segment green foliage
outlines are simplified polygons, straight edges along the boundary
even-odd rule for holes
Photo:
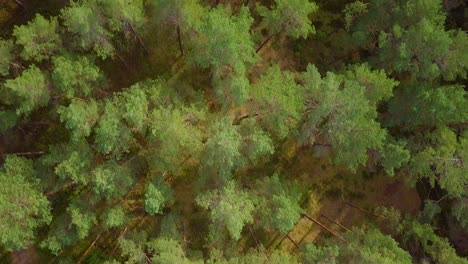
[[[337,264],[337,258],[339,254],[339,247],[335,245],[329,246],[318,247],[313,244],[306,244],[303,250],[302,255],[303,263],[318,264]]]
[[[435,233],[432,227],[428,224],[422,224],[416,221],[412,220],[407,220],[403,235],[407,240],[412,238],[416,240],[425,252],[437,263],[443,263],[464,264],[468,263],[468,260],[465,258],[457,256],[455,249],[451,246],[447,239],[439,236]]]
[[[356,1],[346,5],[344,10],[342,11],[345,15],[344,19],[345,21],[345,26],[347,30],[349,30],[351,26],[359,15],[366,13],[368,10],[368,4],[361,1]]]
[[[58,56],[60,57],[54,57],[53,61],[54,69],[52,73],[52,79],[56,87],[61,91],[69,98],[73,98],[76,96],[88,96],[92,93],[102,76],[98,67],[86,57],[71,58],[73,57]]]
[[[162,210],[173,201],[173,192],[170,186],[166,183],[164,181],[160,176],[154,183],[149,183],[146,190],[145,197],[145,211],[151,215],[158,214],[162,214]]]
[[[202,16],[205,11],[202,5],[200,5],[199,0],[153,0],[156,21],[159,23],[169,24],[180,28],[181,33],[189,33],[192,31],[198,30],[200,27]]]
[[[381,163],[384,168],[386,172],[389,176],[393,176],[395,168],[400,168],[404,164],[408,162],[410,158],[410,151],[406,147],[405,141],[396,141],[392,139],[387,139],[387,140],[383,147],[380,151],[381,151]]]
[[[442,4],[440,0],[434,0],[424,1],[420,0],[402,1],[393,1],[372,0],[368,5],[368,11],[363,13],[362,4],[353,3],[349,9],[345,9],[346,14],[355,21],[351,27],[352,36],[360,46],[378,47],[376,63],[390,72],[394,71],[410,73],[414,78],[434,80],[441,75],[445,76],[448,80],[452,80],[459,76],[466,76],[467,63],[465,58],[468,45],[462,43],[466,37],[466,33],[457,31],[446,31],[444,23],[446,15],[442,10]]]
[[[119,99],[120,99],[121,108],[124,112],[123,113],[123,118],[130,126],[134,130],[140,131],[144,131],[146,119],[148,114],[148,103],[145,92],[137,87],[133,86],[119,94],[120,95]]]
[[[345,238],[349,242],[341,244],[338,257],[338,263],[358,263],[362,264],[385,263],[412,263],[410,254],[398,246],[398,243],[391,237],[383,234],[377,229],[372,228],[367,230],[355,229],[350,232],[344,234]]]
[[[468,116],[468,98],[463,86],[455,85],[435,87],[424,83],[422,84],[416,84],[406,88],[395,96],[395,99],[390,102],[389,107],[389,111],[394,117],[389,124],[396,125],[401,125],[406,128],[413,129],[418,126],[424,125],[435,126],[441,126],[452,123],[463,122],[467,120]]]
[[[209,209],[211,222],[210,235],[212,240],[215,241],[219,239],[219,236],[227,230],[231,238],[239,241],[242,230],[245,225],[253,222],[253,218],[254,204],[250,196],[247,192],[238,189],[233,181],[229,181],[222,190],[216,190],[208,192],[198,196],[196,200],[198,205],[205,209]]]
[[[301,37],[306,38],[311,33],[315,33],[315,29],[310,22],[309,15],[317,11],[318,7],[315,3],[308,0],[275,0],[274,5],[270,10],[263,6],[258,6],[257,11],[263,18],[262,22],[266,28],[270,31],[270,34],[274,34],[282,32],[289,36],[296,39]]]
[[[91,100],[88,102],[78,99],[73,99],[69,106],[65,107],[61,106],[57,111],[60,116],[60,122],[65,123],[65,127],[71,131],[71,139],[74,141],[79,141],[89,136],[91,133],[92,128],[97,121],[99,117],[98,112],[98,106],[95,100]]]
[[[249,159],[250,164],[255,164],[260,161],[265,160],[274,153],[274,146],[272,140],[268,134],[260,128],[257,125],[254,119],[248,119],[243,121],[240,128],[240,133],[243,138],[242,148],[242,152],[245,157]]]
[[[132,136],[131,134],[131,130],[121,122],[122,113],[122,109],[117,106],[114,102],[110,100],[106,100],[104,103],[104,112],[101,116],[99,120],[95,129],[95,141],[97,150],[105,154],[114,153],[118,156],[122,153],[128,151],[131,141]]]
[[[232,125],[232,121],[228,117],[220,120],[215,121],[210,130],[210,135],[212,135],[207,141],[201,158],[200,173],[203,177],[211,177],[215,176],[220,178],[221,181],[226,180],[231,178],[233,170],[239,168],[245,163],[240,151],[242,140],[238,127]]]
[[[31,161],[27,159],[14,156],[7,156],[3,168],[0,169],[0,219],[0,245],[8,251],[16,251],[28,247],[34,238],[36,229],[44,225],[49,224],[52,218],[50,211],[49,202],[43,194],[38,182],[35,170]]]
[[[0,61],[0,76],[7,76],[9,73],[10,65],[12,62],[14,58],[13,52],[13,41],[9,40],[4,40],[0,38],[0,58],[2,58]]]
[[[256,58],[254,44],[249,33],[253,20],[250,15],[248,8],[242,7],[236,16],[231,15],[230,9],[219,7],[209,11],[202,22],[200,29],[200,37],[196,40],[194,50],[191,54],[191,62],[204,68],[210,68],[212,73],[216,97],[218,101],[228,107],[232,103],[241,104],[248,98],[249,85],[249,81],[246,76],[247,72],[247,66],[255,62]]]
[[[26,60],[32,60],[38,62],[48,59],[61,48],[61,39],[59,33],[59,26],[56,17],[53,17],[49,20],[45,19],[42,15],[38,14],[34,19],[27,24],[22,26],[15,26],[13,33],[16,39],[16,44],[23,46],[23,49],[21,53],[21,57]]]
[[[147,239],[147,234],[144,232],[139,232],[133,231],[129,236],[123,237],[118,238],[118,244],[121,251],[121,256],[126,257],[126,263],[133,264],[141,263],[145,261],[146,256],[145,251],[145,243]]]
[[[467,228],[468,226],[468,198],[464,198],[459,200],[454,202],[454,203],[451,207],[451,214],[459,223],[463,228]]]
[[[265,72],[252,88],[252,102],[253,100],[252,112],[259,114],[261,123],[264,128],[279,139],[283,139],[289,134],[290,130],[294,129],[305,107],[304,99],[301,92],[301,87],[295,83],[292,74],[286,71],[281,72],[279,65],[274,65]]]
[[[19,115],[23,114],[28,115],[35,110],[48,104],[49,100],[49,94],[46,76],[36,66],[32,65],[16,78],[12,80],[7,80],[2,88],[6,96],[0,100],[9,105],[14,105],[16,108],[16,113]]]
[[[413,173],[411,178],[413,185],[421,178],[426,178],[433,187],[437,184],[446,191],[449,196],[454,198],[463,196],[467,194],[465,186],[468,182],[468,175],[463,165],[468,156],[464,155],[468,146],[466,139],[458,140],[456,134],[446,127],[442,127],[425,136],[425,140],[420,146],[420,150],[412,156],[410,167]]]
[[[174,263],[187,264],[194,263],[187,258],[184,251],[178,241],[170,238],[158,238],[150,242],[148,242],[147,246],[150,252],[153,256],[151,260],[156,264],[170,264]]]
[[[431,223],[431,222],[434,218],[436,216],[441,212],[441,208],[437,202],[428,199],[424,201],[424,208],[422,212],[420,217],[422,221],[423,222],[427,223]]]
[[[47,168],[51,168],[58,177],[64,180],[69,179],[80,184],[86,184],[90,181],[92,164],[94,160],[94,155],[88,144],[85,142],[76,142],[78,143],[61,144],[49,147],[49,153],[41,158],[40,163]]]
[[[93,212],[87,210],[75,205],[71,205],[67,210],[71,217],[71,226],[75,228],[79,239],[83,239],[87,237],[90,233],[91,230],[94,226],[96,222],[96,217]]]
[[[254,218],[259,221],[258,225],[267,230],[276,230],[283,234],[287,234],[291,230],[292,230],[301,217],[302,209],[300,205],[302,193],[300,191],[298,185],[291,184],[286,181],[281,181],[277,174],[270,178],[266,177],[256,183],[255,191],[258,196],[258,203],[256,213],[259,216]]]
[[[457,76],[461,79],[466,79],[468,70],[468,36],[466,32],[457,30],[458,31],[451,31],[450,33],[452,37],[452,44],[449,53],[445,56],[443,62],[438,64],[442,66],[443,74],[444,78],[449,81],[456,80]]]
[[[91,49],[100,57],[104,59],[113,56],[116,51],[112,42],[115,35],[124,31],[133,31],[141,26],[143,19],[143,5],[141,0],[131,1],[133,0],[104,0],[100,1],[92,0],[83,0],[74,2],[68,7],[62,9],[61,16],[64,22],[66,29],[71,33],[76,36],[76,45],[83,49]]]
[[[185,113],[177,109],[161,108],[152,112],[150,118],[150,133],[149,137],[152,142],[152,150],[153,154],[151,159],[152,161],[151,166],[156,168],[161,171],[166,171],[175,174],[186,158],[193,157],[198,157],[201,150],[201,134],[188,120],[188,118]]]
[[[0,133],[2,133],[8,129],[9,129],[15,126],[17,122],[18,118],[17,114],[13,111],[10,111],[6,110],[8,111],[0,111]]]
[[[107,211],[103,220],[103,223],[105,227],[110,229],[111,228],[123,226],[123,223],[124,225],[126,219],[125,212],[124,208],[122,206],[118,206],[112,208]]]
[[[314,138],[318,131],[324,135],[333,148],[335,155],[335,161],[339,164],[347,165],[351,170],[355,170],[359,164],[365,164],[367,160],[367,150],[372,148],[377,149],[381,147],[386,136],[386,131],[380,127],[379,123],[375,121],[377,115],[375,105],[372,105],[366,97],[366,89],[357,82],[352,80],[342,80],[342,77],[329,72],[322,80],[315,66],[309,65],[306,72],[302,76],[310,106],[309,105],[308,116],[303,131],[303,137],[314,142]]]
[[[133,183],[133,179],[131,173],[128,168],[123,165],[120,165],[112,161],[110,161],[97,167],[93,172],[93,176],[92,180],[93,184],[93,191],[99,196],[110,200],[122,198],[129,190]]]
[[[381,101],[385,101],[393,96],[393,89],[400,83],[393,79],[388,77],[383,70],[373,70],[366,64],[361,64],[359,65],[352,65],[349,70],[345,74],[347,79],[356,81],[365,88],[365,94],[367,98],[371,104],[375,105]]]

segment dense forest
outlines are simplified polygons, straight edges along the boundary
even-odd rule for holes
[[[0,0],[0,263],[173,263],[244,264],[343,263],[368,264],[413,263],[468,264],[468,96],[467,92],[468,48],[468,5],[462,0],[69,0]]]

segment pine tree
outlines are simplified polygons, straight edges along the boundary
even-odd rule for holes
[[[97,121],[99,117],[98,110],[98,106],[95,100],[91,100],[88,102],[77,99],[73,99],[69,106],[65,107],[61,106],[57,111],[60,116],[60,121],[65,124],[66,128],[71,131],[71,139],[75,141],[79,141],[87,137],[91,134],[92,128]]]
[[[52,219],[50,212],[49,202],[42,192],[38,179],[37,174],[34,169],[32,161],[27,159],[14,156],[7,156],[4,164],[0,171],[0,180],[2,183],[0,186],[0,217],[3,221],[0,221],[0,245],[8,251],[16,251],[28,247],[32,242],[35,237],[36,230],[43,225],[49,224]]]
[[[99,69],[91,60],[86,57],[79,57],[75,58],[71,57],[60,56],[53,58],[54,69],[52,73],[52,79],[56,87],[61,91],[69,98],[71,98],[91,95],[98,85],[99,81],[103,78]]]
[[[49,21],[39,14],[34,19],[27,24],[22,26],[15,26],[13,36],[15,36],[17,45],[21,45],[23,49],[21,53],[21,57],[26,60],[30,60],[38,62],[49,59],[54,54],[58,52],[62,45],[62,42],[59,33],[60,28],[56,17],[52,17]]]
[[[309,102],[308,116],[303,129],[302,136],[305,140],[314,141],[317,134],[324,136],[331,146],[335,154],[335,161],[339,164],[347,165],[351,170],[355,170],[359,164],[365,164],[367,160],[367,153],[368,149],[380,149],[386,137],[386,131],[380,127],[379,123],[375,120],[377,116],[376,107],[370,103],[365,94],[365,87],[361,86],[358,82],[351,80],[343,80],[343,76],[338,76],[332,73],[328,73],[322,80],[315,66],[309,65],[306,72],[303,75],[303,80]]]
[[[0,38],[0,56],[2,59],[0,62],[0,76],[7,76],[9,73],[10,65],[12,62],[14,58],[13,49],[13,41],[9,40],[4,40]]]
[[[250,28],[253,22],[247,7],[242,7],[236,16],[232,15],[230,10],[222,7],[218,7],[209,11],[204,18],[200,27],[200,35],[195,42],[195,46],[190,58],[193,63],[204,68],[210,68],[216,96],[219,102],[228,107],[232,103],[241,104],[247,99],[249,90],[249,81],[246,76],[248,65],[254,63],[256,59],[254,45],[250,33]]]
[[[252,87],[252,101],[251,112],[259,115],[260,122],[264,128],[278,139],[284,139],[296,126],[301,117],[301,115],[305,108],[305,102],[301,88],[294,80],[292,74],[286,71],[281,71],[278,65],[274,65],[266,71]]]
[[[2,93],[6,95],[2,99],[3,103],[16,107],[16,113],[19,115],[28,115],[35,110],[48,104],[49,100],[49,94],[46,76],[40,69],[33,65],[31,67],[22,72],[22,74],[13,80],[7,80],[4,85]]]
[[[206,192],[197,197],[197,204],[206,209],[210,210],[210,217],[211,221],[210,230],[210,236],[213,242],[220,239],[226,230],[231,238],[235,240],[239,240],[242,230],[245,225],[253,222],[253,218],[254,204],[248,193],[239,189],[233,181],[229,181],[223,189]]]

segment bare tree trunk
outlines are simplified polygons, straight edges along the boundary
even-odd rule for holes
[[[148,56],[149,52],[140,36],[132,25],[129,22],[130,27],[137,38],[145,53],[146,56],[147,54]]]
[[[24,4],[24,3],[19,0],[12,0],[15,2],[19,5],[24,9],[26,9],[26,8]]]
[[[273,37],[277,35],[278,34],[273,34],[271,35],[262,43],[261,44],[256,50],[256,54],[257,53],[270,41]]]
[[[355,208],[362,211],[373,215],[377,217],[380,217],[384,219],[388,219],[384,216],[380,215],[368,210],[362,208],[358,206],[352,204],[348,202],[346,202],[344,203],[351,207]]]
[[[45,153],[42,151],[32,151],[30,152],[20,152],[12,153],[8,153],[6,154],[11,154],[21,156],[28,156],[41,155]]]
[[[303,213],[302,216],[306,217],[306,218],[315,223],[319,225],[319,226],[327,231],[339,239],[344,242],[346,242],[346,240],[341,236],[336,233],[328,228],[318,221],[307,215],[308,214]]]
[[[292,242],[295,246],[297,248],[298,248],[298,244],[287,234],[285,235],[287,239],[288,237],[288,240]]]
[[[78,264],[82,263],[83,260],[94,246],[98,240],[102,235],[103,234],[104,234],[104,232],[98,235],[95,239],[90,245],[80,258],[78,260],[76,263]]]
[[[181,36],[180,26],[178,22],[177,27],[177,35],[179,47],[180,52],[180,56],[184,56],[184,52]]]
[[[347,231],[352,231],[346,227],[338,222],[322,214],[321,217],[322,217],[328,220],[342,228],[346,230]]]

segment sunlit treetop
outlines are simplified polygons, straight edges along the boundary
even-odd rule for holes
[[[318,7],[315,3],[308,0],[275,0],[272,8],[270,9],[260,5],[256,9],[263,18],[262,22],[266,28],[270,31],[270,34],[274,34],[282,32],[289,36],[296,39],[301,37],[306,38],[311,33],[315,33],[315,28],[312,24],[308,16],[318,10]]]
[[[26,60],[30,60],[38,62],[48,59],[60,49],[62,44],[61,38],[59,34],[59,26],[56,17],[52,17],[49,21],[39,14],[31,21],[27,25],[15,26],[13,34],[16,39],[16,44],[20,45],[24,48],[21,53],[21,57]]]

